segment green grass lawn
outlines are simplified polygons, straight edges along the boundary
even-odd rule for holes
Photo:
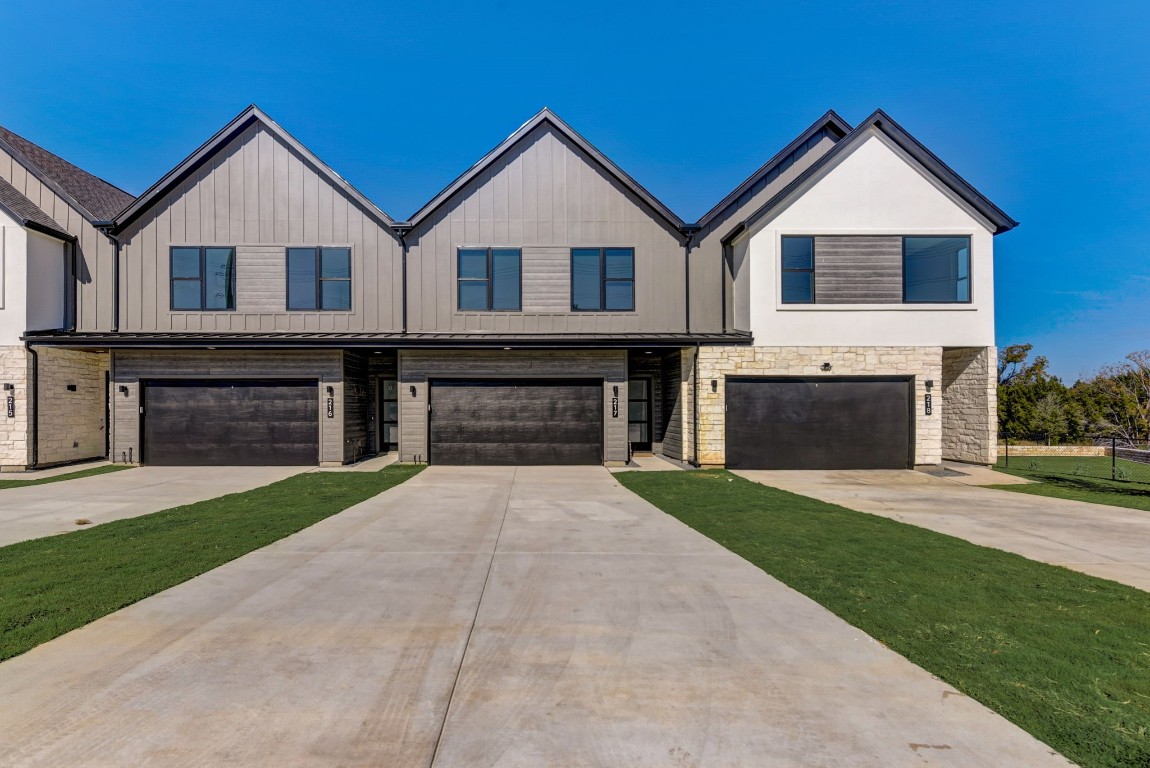
[[[1150,766],[1150,593],[919,528],[753,483],[721,470],[686,472],[622,472],[615,477],[627,488],[806,595],[923,668],[996,711],[1082,766]]]
[[[1106,457],[1034,457],[1036,468],[1031,468],[1030,457],[1013,457],[1008,469],[1001,458],[995,467],[997,471],[1035,481],[1031,484],[990,486],[996,489],[1150,511],[1150,482],[1116,481],[1110,479],[1110,459]],[[1150,466],[1119,460],[1119,465],[1134,465],[1126,472],[1132,477],[1150,477]],[[1083,467],[1089,474],[1075,474],[1075,469]]]
[[[75,479],[124,470],[132,468],[125,465],[104,465],[101,466],[53,476],[30,479],[0,479],[0,490],[14,488],[39,485]]]
[[[0,547],[0,660],[11,658],[60,635],[294,533],[409,479],[423,467],[396,464],[379,472],[304,473],[254,490],[225,496],[130,519],[109,522],[90,529]]]

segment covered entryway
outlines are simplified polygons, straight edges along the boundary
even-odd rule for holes
[[[431,463],[461,465],[528,465],[601,464],[603,459],[603,382],[599,380],[435,380],[430,382],[430,434],[429,459]]]
[[[727,378],[726,383],[726,466],[735,469],[904,469],[913,466],[912,388],[910,379],[889,377],[828,378]]]
[[[150,380],[142,382],[142,462],[155,465],[313,465],[319,462],[319,401],[317,380]]]

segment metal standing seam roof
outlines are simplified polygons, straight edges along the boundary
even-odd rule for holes
[[[133,196],[9,130],[0,125],[0,147],[7,151],[39,179],[62,196],[90,221],[109,219],[132,202]]]
[[[75,240],[74,236],[67,232],[50,216],[20,192],[5,179],[0,178],[0,210],[3,210],[23,226],[66,241]]]

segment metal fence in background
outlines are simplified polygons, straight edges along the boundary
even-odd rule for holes
[[[1052,443],[1046,435],[999,435],[999,466],[1016,470],[1069,477],[1085,477],[1119,482],[1150,485],[1150,443],[1111,436],[1098,436],[1076,444]]]

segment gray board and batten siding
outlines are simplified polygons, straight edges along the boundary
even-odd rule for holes
[[[699,332],[717,332],[725,330],[749,330],[750,324],[748,271],[745,264],[731,264],[724,256],[724,240],[746,216],[764,204],[823,156],[838,142],[850,127],[831,113],[822,118],[758,171],[730,196],[700,220],[702,227],[695,237],[695,244],[690,253],[691,271],[691,330]]]
[[[20,193],[76,237],[76,323],[79,331],[107,331],[113,327],[113,275],[114,246],[91,222],[81,211],[39,178],[1,145],[0,148],[0,178],[4,178]]]
[[[407,237],[409,245],[409,331],[479,331],[522,333],[605,333],[684,331],[684,240],[675,227],[548,122],[536,126],[420,222]],[[457,249],[470,246],[522,248],[522,312],[462,312],[457,309]],[[571,308],[571,249],[579,247],[634,247],[635,310],[630,312],[574,312]]]
[[[122,331],[192,332],[397,331],[402,328],[402,248],[396,234],[352,196],[333,185],[316,166],[260,121],[254,121],[125,227],[121,233],[123,269]],[[234,311],[170,311],[170,247],[174,245],[236,247],[236,307]],[[286,250],[288,246],[351,246],[352,298],[350,311],[287,311],[286,306]]]

